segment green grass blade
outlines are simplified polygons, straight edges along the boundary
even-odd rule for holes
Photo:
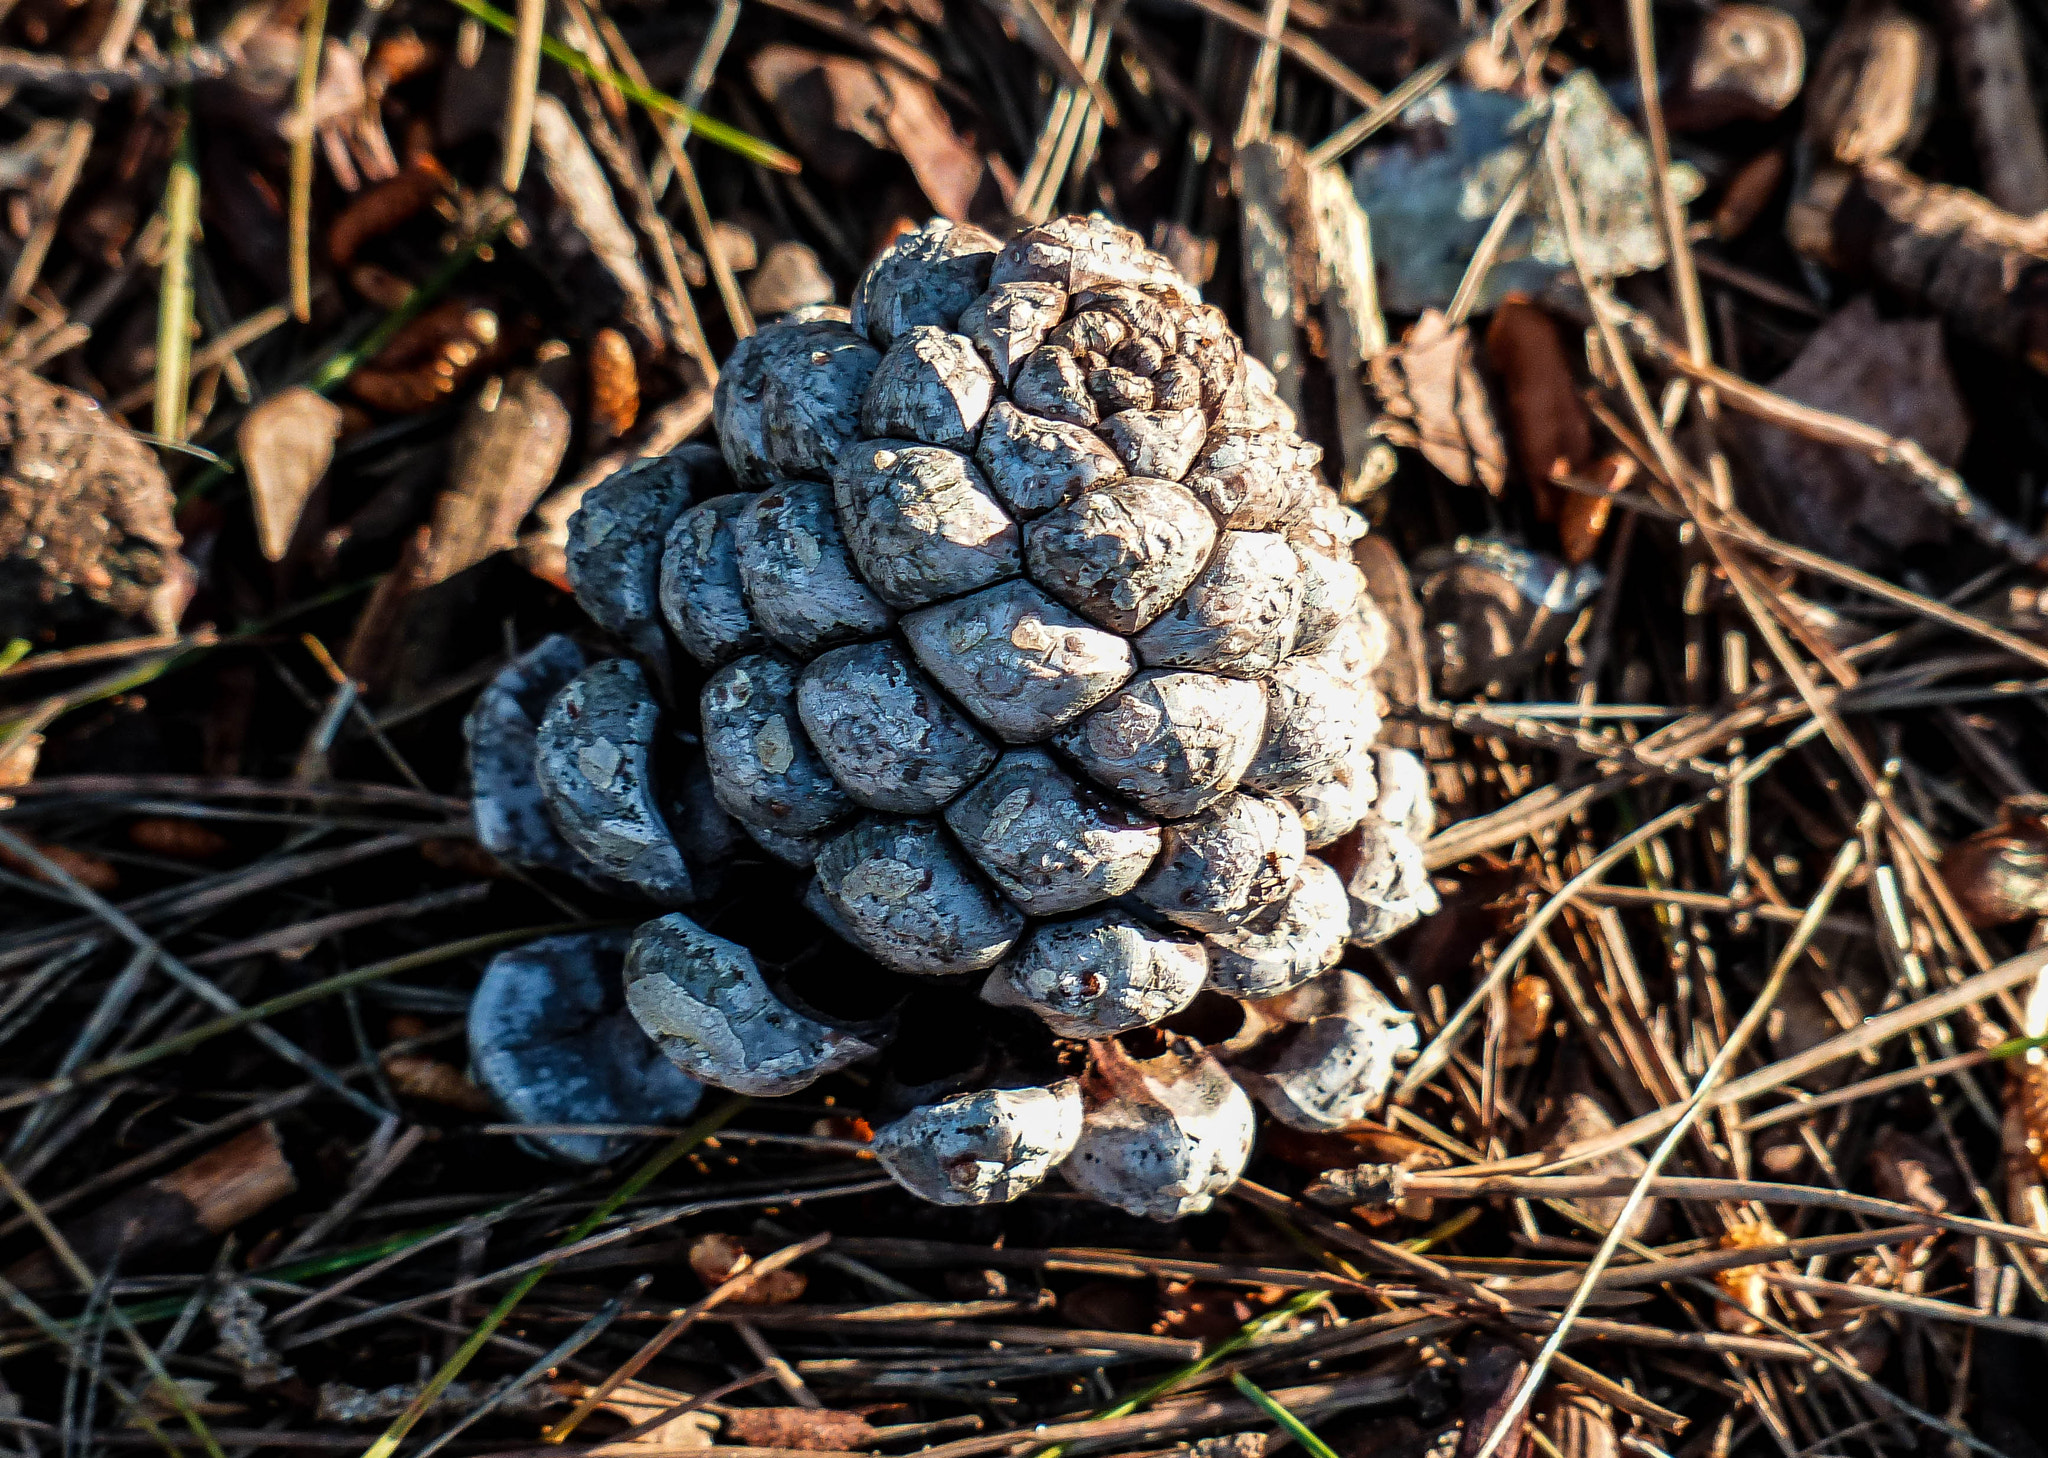
[[[597,65],[571,47],[549,35],[542,39],[542,51],[550,58],[612,88],[652,112],[686,123],[692,132],[752,162],[792,176],[801,171],[801,162],[783,149],[685,106],[612,70]],[[482,0],[451,0],[459,9],[508,36],[518,33],[513,17]]]
[[[1293,1437],[1311,1458],[1338,1458],[1337,1454],[1297,1416],[1270,1395],[1255,1385],[1240,1372],[1232,1376],[1233,1384],[1239,1392],[1263,1411]]]
[[[457,1378],[534,1287],[554,1269],[544,1264],[521,1277],[392,1424],[365,1450],[361,1458],[389,1458],[452,1381]],[[584,1238],[667,1169],[718,1131],[751,1102],[746,1097],[734,1097],[697,1121],[650,1159],[563,1237],[558,1245],[571,1245]]]

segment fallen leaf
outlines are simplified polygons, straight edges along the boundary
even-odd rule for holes
[[[1385,413],[1375,430],[1393,444],[1415,448],[1455,485],[1482,485],[1491,495],[1499,495],[1506,481],[1507,453],[1479,370],[1467,326],[1452,327],[1445,315],[1431,308],[1410,326],[1399,343],[1379,353],[1370,362],[1370,378]]]
[[[420,585],[429,587],[516,545],[519,525],[552,483],[568,447],[574,422],[554,377],[561,372],[543,367],[538,370],[518,370],[501,381],[487,381],[464,410],[451,445],[448,484],[436,501]]]
[[[1515,464],[1533,496],[1539,520],[1557,521],[1563,494],[1550,480],[1559,468],[1576,475],[1584,470],[1593,455],[1592,423],[1579,393],[1562,329],[1548,313],[1520,294],[1509,294],[1495,310],[1484,337],[1488,362],[1501,381]]]
[[[341,408],[307,387],[293,387],[266,398],[250,410],[237,429],[237,444],[247,473],[259,544],[268,561],[282,561],[298,528],[307,503],[331,464],[342,425]]]
[[[690,1244],[687,1258],[692,1269],[707,1288],[715,1288],[753,1265],[753,1257],[737,1237],[713,1232],[699,1237]],[[801,1272],[786,1267],[768,1273],[735,1291],[727,1300],[735,1305],[764,1305],[785,1304],[801,1297],[807,1286],[807,1277]]]
[[[1766,1266],[1752,1265],[1732,1268],[1715,1273],[1715,1283],[1736,1305],[1717,1304],[1715,1314],[1717,1323],[1723,1330],[1741,1334],[1754,1334],[1765,1329],[1759,1318],[1769,1314],[1768,1296],[1769,1286],[1764,1277]],[[1748,1219],[1734,1225],[1721,1237],[1720,1247],[1725,1250],[1760,1248],[1783,1243],[1785,1235],[1766,1219]]]
[[[194,821],[171,817],[142,817],[128,824],[127,834],[130,844],[145,853],[178,860],[205,861],[217,857],[228,849],[229,843],[226,837],[212,828]]]
[[[780,43],[763,47],[749,62],[749,75],[759,93],[773,107],[783,129],[810,167],[838,187],[851,187],[868,171],[877,152],[896,152],[905,159],[934,209],[956,221],[964,221],[987,167],[980,151],[957,132],[930,83],[886,61],[869,62]]]
[[[1947,361],[1940,322],[1930,319],[1881,320],[1870,298],[1858,297],[1820,326],[1788,369],[1769,386],[1794,402],[1840,414],[1919,443],[1937,463],[1951,467],[1961,458],[1972,424]],[[1951,520],[1896,474],[1861,456],[1752,419],[1739,419],[1729,434],[1751,463],[1754,492],[1788,535],[1825,554],[1865,567],[1884,567],[1907,547],[1946,541]]]
[[[490,1113],[496,1108],[488,1095],[452,1064],[418,1055],[388,1053],[379,1061],[395,1092],[405,1096],[471,1113]]]
[[[1545,123],[1543,105],[1503,93],[1450,84],[1407,110],[1398,140],[1361,151],[1351,170],[1354,187],[1371,220],[1383,307],[1394,314],[1415,314],[1449,305],[1488,226],[1532,163]],[[1563,79],[1547,98],[1569,178],[1582,215],[1582,244],[1589,271],[1613,278],[1662,266],[1666,252],[1656,216],[1651,151],[1589,71],[1578,70]],[[1526,206],[1506,234],[1475,307],[1482,311],[1513,289],[1535,295],[1572,261],[1548,178],[1540,166]],[[1704,187],[1697,170],[1676,163],[1669,178],[1681,202],[1691,201]]]
[[[597,1406],[601,1409],[636,1427],[664,1412],[689,1402],[692,1394],[635,1379],[618,1384]],[[700,1410],[678,1416],[647,1431],[633,1440],[633,1446],[643,1446],[653,1449],[710,1448],[719,1419],[710,1412]]]

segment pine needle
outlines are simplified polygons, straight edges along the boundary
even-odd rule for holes
[[[165,254],[161,271],[156,345],[157,355],[153,420],[155,434],[166,442],[181,442],[186,432],[194,297],[189,253],[198,218],[199,182],[193,159],[190,114],[183,118],[178,145],[171,161],[164,202],[166,225]]]

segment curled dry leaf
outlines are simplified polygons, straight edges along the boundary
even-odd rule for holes
[[[1805,74],[1805,41],[1798,22],[1784,11],[1769,5],[1737,2],[1720,4],[1708,13],[1680,61],[1676,84],[1664,95],[1667,122],[1678,130],[1707,130],[1738,121],[1766,121],[1782,113],[1798,96]]]
[[[874,151],[901,153],[935,210],[957,222],[964,221],[985,173],[981,152],[957,132],[930,83],[886,61],[866,61],[778,43],[762,47],[749,62],[748,73],[759,93],[773,106],[785,132],[811,165],[833,184],[850,186],[866,172]]]
[[[1510,294],[1495,310],[1485,336],[1486,358],[1502,383],[1510,441],[1514,444],[1514,462],[1533,495],[1539,520],[1557,521],[1564,493],[1550,482],[1560,469],[1576,475],[1584,470],[1593,456],[1592,421],[1579,395],[1562,329],[1550,315],[1520,294]]]
[[[1818,159],[1853,167],[1883,158],[1900,157],[1918,142],[1931,117],[1939,71],[1939,43],[1931,28],[1888,0],[1852,9],[1820,55],[1807,93],[1805,134]]]
[[[1974,927],[1997,926],[2048,914],[2048,800],[2029,797],[2004,803],[1998,823],[1978,832],[1945,851],[1940,866],[1940,875]]]
[[[417,1099],[465,1112],[478,1114],[490,1112],[494,1106],[491,1096],[450,1063],[414,1054],[385,1054],[379,1063],[393,1090],[403,1097]]]
[[[1506,480],[1507,455],[1484,382],[1478,371],[1467,326],[1452,327],[1444,315],[1431,308],[1406,330],[1401,341],[1371,359],[1370,379],[1385,413],[1377,430],[1394,444],[1416,448],[1455,485],[1482,485],[1490,494],[1499,495]]]
[[[833,304],[837,290],[814,250],[799,241],[787,240],[770,246],[746,284],[746,301],[757,317],[765,319],[813,306]]]
[[[640,391],[637,366],[630,343],[619,330],[608,327],[599,330],[591,339],[586,360],[589,415],[597,442],[622,435],[634,425],[640,409]]]
[[[212,860],[225,852],[231,844],[225,835],[199,822],[180,818],[152,816],[139,818],[129,823],[126,834],[130,844],[144,853],[178,860],[195,861]]]
[[[246,414],[238,428],[236,442],[249,483],[250,500],[256,519],[258,544],[268,561],[282,561],[300,524],[307,503],[331,464],[343,422],[342,408],[307,387],[291,387],[261,401]]]
[[[714,1289],[748,1270],[753,1265],[753,1257],[738,1238],[716,1232],[697,1237],[689,1246],[687,1256],[690,1267],[707,1289]],[[730,1303],[740,1305],[777,1305],[795,1301],[804,1294],[808,1283],[806,1274],[789,1267],[783,1267],[768,1272],[736,1290],[727,1299]]]
[[[465,408],[451,444],[448,484],[435,503],[428,550],[421,569],[425,585],[441,582],[517,544],[518,527],[550,485],[567,451],[573,424],[559,367],[544,366],[489,380]]]
[[[1716,1322],[1723,1330],[1742,1334],[1754,1334],[1765,1329],[1760,1318],[1769,1314],[1769,1285],[1764,1276],[1765,1267],[1752,1265],[1732,1268],[1715,1273],[1715,1283],[1735,1305],[1717,1304],[1715,1311]],[[1787,1237],[1767,1219],[1747,1218],[1736,1223],[1721,1236],[1720,1245],[1723,1250],[1751,1249],[1781,1244]]]
[[[1970,432],[1970,415],[1949,367],[1940,323],[1928,319],[1881,320],[1871,299],[1861,296],[1826,320],[1770,388],[1797,403],[1840,414],[1919,443],[1936,462],[1952,467],[1960,457]],[[1885,567],[1906,547],[1947,540],[1952,520],[1910,483],[1864,456],[1820,443],[1776,426],[1745,418],[1730,433],[1755,465],[1754,478],[1765,511],[1781,520],[1788,535],[1829,555],[1868,567]]]
[[[1426,640],[1437,691],[1451,697],[1465,697],[1487,685],[1511,681],[1532,668],[1565,639],[1575,617],[1599,589],[1601,574],[1590,565],[1571,568],[1542,554],[1500,540],[1459,537],[1451,546],[1431,548],[1416,557],[1419,593],[1430,631]]]
[[[1618,1123],[1604,1102],[1585,1092],[1567,1093],[1544,1126],[1542,1148],[1547,1152],[1612,1132]],[[1632,1177],[1640,1175],[1648,1165],[1643,1155],[1633,1147],[1625,1147],[1577,1166],[1582,1173]],[[1624,1196],[1597,1196],[1570,1201],[1604,1228],[1610,1227],[1619,1216],[1626,1201]],[[1664,1223],[1661,1203],[1650,1199],[1639,1206],[1626,1231],[1633,1239],[1646,1240]]]
[[[636,1378],[619,1383],[598,1403],[598,1408],[635,1427],[691,1401],[692,1394]],[[711,1412],[701,1410],[676,1416],[640,1435],[631,1446],[658,1450],[711,1448],[720,1419]]]

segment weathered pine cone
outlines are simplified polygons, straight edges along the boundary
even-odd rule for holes
[[[1080,1078],[999,1070],[994,1084],[919,1106],[877,1136],[877,1155],[908,1189],[946,1204],[1011,1199],[1063,1163],[1072,1184],[1134,1212],[1167,1218],[1201,1209],[1239,1174],[1252,1142],[1251,1092],[1291,1125],[1337,1128],[1377,1105],[1413,1025],[1332,979],[1346,944],[1387,938],[1436,905],[1414,841],[1430,829],[1419,763],[1371,746],[1379,721],[1371,678],[1388,638],[1350,549],[1367,527],[1318,476],[1319,459],[1218,311],[1131,233],[1099,218],[1070,217],[998,239],[937,220],[896,240],[859,282],[848,323],[822,316],[768,325],[735,349],[716,392],[722,470],[702,446],[633,467],[593,490],[571,527],[570,577],[590,614],[640,656],[581,665],[572,647],[537,650],[479,705],[513,736],[473,730],[482,838],[501,855],[537,800],[560,845],[524,858],[583,869],[669,907],[691,904],[727,852],[704,792],[773,858],[813,870],[807,905],[838,934],[898,973],[978,980],[983,1002],[1035,1015],[1054,1038],[1087,1042]],[[748,953],[672,913],[642,927],[625,959],[626,1004],[677,1065],[699,1080],[751,1093],[788,1092],[874,1051],[889,1028],[838,1024],[773,986]],[[1182,1015],[1204,990],[1244,1003],[1245,1064],[1180,1034],[1133,1036]],[[685,669],[670,640],[706,673],[696,705],[706,778],[690,773],[659,691]],[[519,773],[524,735],[538,746],[534,776]]]

